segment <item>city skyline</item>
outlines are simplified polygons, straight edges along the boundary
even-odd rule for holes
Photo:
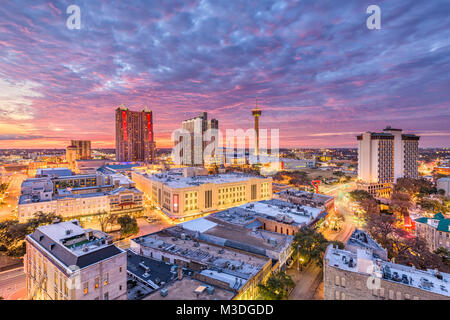
[[[221,129],[252,128],[254,120],[251,113],[256,97],[263,114],[260,120],[261,129],[280,129],[280,147],[357,147],[355,136],[368,130],[375,131],[388,125],[421,136],[420,147],[450,147],[450,91],[450,23],[447,17],[450,5],[447,1],[417,1],[400,5],[385,1],[377,1],[381,9],[381,30],[368,30],[366,25],[368,1],[320,2],[307,1],[302,3],[271,1],[251,5],[243,2],[187,1],[161,4],[141,3],[112,5],[82,1],[77,3],[81,10],[81,30],[69,30],[66,26],[68,4],[61,1],[50,3],[32,1],[4,5],[0,12],[0,148],[65,148],[71,139],[92,140],[92,148],[114,148],[114,110],[122,104],[134,111],[147,107],[153,112],[155,141],[158,148],[172,148],[171,132],[180,127],[181,121],[205,111],[221,122]]]

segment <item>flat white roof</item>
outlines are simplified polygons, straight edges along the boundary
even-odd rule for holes
[[[193,231],[197,231],[202,233],[216,226],[217,224],[204,218],[199,218],[197,219],[182,223],[181,226],[185,229]]]
[[[382,278],[383,280],[395,282],[401,284],[418,288],[423,290],[450,297],[450,274],[440,272],[442,279],[437,279],[435,271],[429,270],[425,271],[402,265],[380,260],[377,260],[372,257],[365,255],[363,260],[372,260],[374,265],[373,272],[374,277],[378,271],[379,278],[387,266],[392,276],[396,273],[398,276],[397,280]],[[336,249],[329,245],[325,258],[329,260],[329,265],[343,270],[367,274],[371,274],[368,272],[362,272],[358,271],[358,255],[345,250]],[[405,275],[408,282],[408,284],[402,282],[403,275]],[[353,261],[353,265],[349,266],[350,257]]]
[[[267,179],[267,178],[256,176],[236,173],[222,174],[199,176],[189,177],[185,177],[179,172],[174,173],[168,172],[164,172],[151,175],[147,175],[146,177],[151,180],[161,182],[170,187],[175,188],[188,188],[210,183],[217,184],[221,184],[243,182],[247,181],[253,178],[260,179]]]
[[[306,224],[315,219],[319,216],[322,211],[321,209],[302,205],[294,205],[285,201],[285,207],[275,204],[277,202],[271,201],[259,201],[246,204],[239,206],[244,209],[274,217],[278,215],[286,215],[293,219],[297,223],[301,224],[305,223]],[[279,201],[280,204],[284,201]],[[300,210],[296,209],[300,207]]]

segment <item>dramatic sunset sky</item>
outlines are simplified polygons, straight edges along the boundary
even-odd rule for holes
[[[18,148],[65,147],[70,139],[91,139],[93,147],[114,147],[114,109],[122,104],[134,110],[140,110],[147,105],[154,113],[154,130],[158,147],[171,147],[170,134],[183,120],[204,111],[218,119],[220,128],[248,128],[252,126],[251,110],[257,97],[263,113],[261,121],[262,128],[279,128],[281,147],[356,147],[355,135],[361,132],[380,130],[389,125],[422,135],[420,147],[450,146],[450,0],[381,1],[377,0],[313,0],[297,1],[179,0],[79,1],[2,0],[0,7],[0,148]],[[381,7],[381,30],[368,30],[366,26],[366,9],[371,3]],[[66,27],[67,7],[76,3],[81,9],[81,30],[70,30]]]

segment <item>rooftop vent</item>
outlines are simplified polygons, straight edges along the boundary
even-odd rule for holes
[[[55,243],[51,243],[50,246],[50,250],[53,250],[55,246]]]

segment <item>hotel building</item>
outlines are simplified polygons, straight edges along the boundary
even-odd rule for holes
[[[80,227],[77,220],[73,220],[39,227],[31,234],[26,237],[26,254],[24,258],[24,269],[26,276],[27,299],[36,300],[127,300],[127,253],[113,244],[111,237],[102,232],[90,229],[84,229]]]
[[[182,170],[173,170],[151,175],[144,173],[136,172],[132,172],[132,180],[136,183],[136,187],[143,192],[170,217],[174,219],[182,219],[186,217],[195,217],[210,212],[240,205],[249,202],[272,199],[272,178],[265,178],[261,177],[235,173],[231,174],[223,174],[200,176],[190,176],[189,172],[191,168],[185,168]]]
[[[155,146],[153,130],[153,118],[152,111],[143,110],[139,112],[137,111],[132,111],[122,106],[115,110],[116,120],[116,160],[122,162],[153,162],[155,159]]]
[[[358,188],[366,191],[375,196],[386,197],[391,193],[392,184],[396,182],[398,178],[406,177],[418,179],[418,167],[417,163],[418,157],[418,146],[419,136],[408,134],[402,134],[402,129],[395,129],[388,127],[381,133],[369,132],[363,133],[357,137],[358,143]]]

